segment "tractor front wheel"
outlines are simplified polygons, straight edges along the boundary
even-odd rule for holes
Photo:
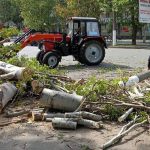
[[[81,46],[80,53],[80,59],[82,59],[82,63],[83,62],[87,65],[96,65],[100,64],[103,60],[105,56],[105,50],[103,46],[97,41],[89,41],[85,43]]]
[[[37,53],[36,57],[37,61],[39,61],[40,64],[44,63],[43,62],[43,58],[45,54],[45,52],[41,50]]]
[[[58,54],[54,52],[48,52],[44,55],[43,59],[43,63],[47,65],[51,68],[53,68],[57,67],[57,66],[59,63],[60,59],[58,58],[60,58]]]

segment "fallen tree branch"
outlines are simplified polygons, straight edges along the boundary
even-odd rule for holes
[[[31,111],[29,110],[21,110],[23,111],[13,112],[7,112],[5,113],[5,117],[12,118],[13,117],[17,117],[22,115],[27,114]]]
[[[40,74],[48,76],[50,78],[56,78],[63,81],[71,82],[75,82],[76,81],[70,78],[70,77],[58,75],[54,75],[46,73],[40,72],[35,72],[36,74]]]
[[[79,112],[65,113],[65,117],[68,118],[81,118],[95,121],[99,121],[102,120],[102,116],[101,115],[97,115],[89,112],[83,111],[81,111]]]
[[[102,149],[105,149],[115,144],[127,134],[132,130],[142,125],[148,121],[146,120],[143,121],[139,123],[137,123],[133,125],[126,130],[124,132],[124,129],[121,133],[120,131],[119,134],[106,143],[102,146]]]
[[[120,117],[118,119],[119,122],[123,122],[129,115],[133,110],[133,107],[131,108],[127,111]]]
[[[26,119],[24,118],[20,118],[22,119],[16,119],[11,121],[3,122],[0,123],[0,127],[3,127],[14,123],[18,123],[26,121]]]

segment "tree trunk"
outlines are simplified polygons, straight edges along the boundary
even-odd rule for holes
[[[136,41],[137,29],[136,25],[133,25],[132,30],[132,45],[136,45]]]
[[[44,88],[41,95],[40,101],[42,105],[47,107],[60,110],[69,111],[71,112],[76,110],[79,106],[81,103],[83,99],[83,96],[81,96],[74,94],[69,94],[64,92],[51,90],[46,88]]]
[[[4,62],[0,61],[0,72],[1,76],[0,74],[0,79],[11,79],[24,80],[29,78],[30,79],[33,73],[33,71],[31,69],[22,67],[15,66]]]
[[[2,112],[2,110],[9,101],[12,100],[13,96],[16,94],[17,90],[17,88],[13,85],[10,83],[5,83],[1,85],[0,86],[0,112]]]
[[[143,43],[146,43],[146,25],[144,25],[143,30]]]
[[[138,27],[136,23],[137,19],[138,20],[136,15],[135,17],[135,13],[131,13],[131,17],[132,21],[131,24],[132,22],[132,45],[136,45],[136,39]],[[134,10],[134,7],[131,9]]]

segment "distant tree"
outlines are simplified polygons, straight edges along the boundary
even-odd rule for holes
[[[140,21],[138,20],[139,14],[139,0],[97,0],[100,1],[102,5],[100,6],[102,7],[106,10],[105,11],[111,14],[112,14],[113,10],[116,14],[116,18],[118,23],[120,23],[120,25],[129,25],[127,26],[131,27],[132,44],[135,45],[136,45],[136,38],[138,30],[141,29],[142,24],[138,22]]]
[[[54,9],[55,3],[57,1],[53,0],[15,0],[19,7],[20,7],[21,13],[22,18],[23,16],[24,22],[24,23],[27,27],[32,28],[39,30],[41,30],[50,29],[51,25],[55,23],[57,19],[56,18],[56,17]]]
[[[4,22],[4,23],[11,20],[12,21],[17,24],[19,24],[22,20],[21,15],[20,17],[20,12],[19,8],[14,1],[15,0],[0,0],[0,21]]]
[[[103,10],[102,6],[101,8],[100,6],[101,2],[100,4],[99,0],[85,0],[87,1],[79,0],[65,0],[61,1],[59,0],[58,3],[57,2],[55,9],[56,7],[56,14],[60,17],[64,19],[67,19],[68,17],[75,16],[79,16],[83,17],[81,16],[88,17],[94,17],[99,18],[101,13]]]

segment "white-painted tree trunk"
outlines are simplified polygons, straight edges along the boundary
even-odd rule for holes
[[[145,72],[142,72],[142,73],[129,77],[128,81],[125,83],[122,81],[119,82],[119,85],[122,86],[132,86],[146,79],[150,78],[150,70],[149,70]]]
[[[116,44],[116,30],[113,30],[113,38],[112,36],[113,46],[117,45]]]

